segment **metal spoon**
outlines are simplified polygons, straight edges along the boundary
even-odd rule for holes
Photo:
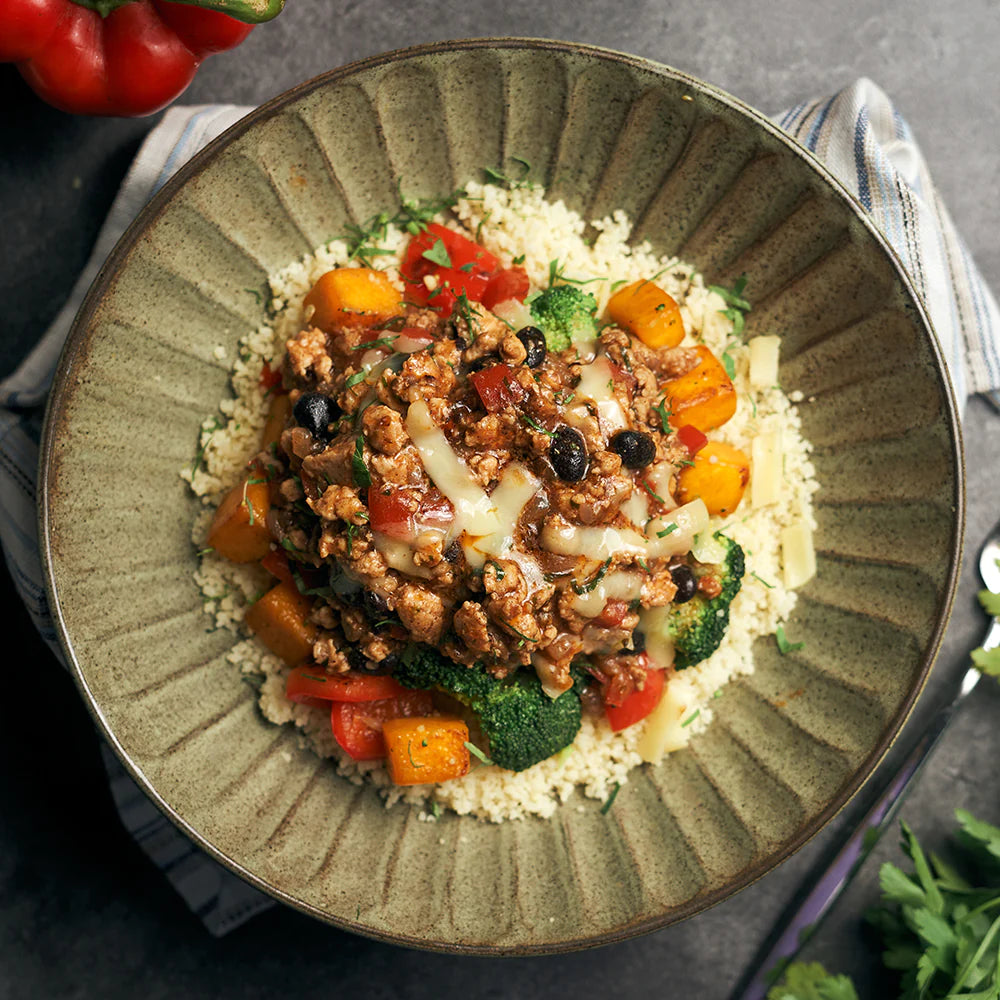
[[[732,995],[732,1000],[763,1000],[777,975],[798,953],[858,870],[893,820],[908,790],[959,707],[983,675],[972,665],[966,672],[952,698],[938,713],[918,740],[897,772],[886,776],[874,802],[850,837],[831,860],[818,866],[805,882],[814,886],[800,901],[793,901],[779,919]],[[1000,594],[1000,528],[999,524],[982,547],[979,559],[979,571],[986,588]],[[982,645],[985,650],[1000,645],[1000,619],[993,618]]]

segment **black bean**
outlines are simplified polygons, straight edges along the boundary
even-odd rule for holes
[[[639,654],[645,652],[646,648],[646,638],[644,632],[638,629],[633,631],[631,638],[632,650],[633,654]]]
[[[386,598],[381,592],[370,590],[365,590],[363,594],[363,606],[366,614],[371,621],[375,622],[383,620],[392,615]]]
[[[546,356],[547,349],[544,335],[540,329],[528,325],[517,332],[516,336],[525,348],[527,353],[525,363],[529,367],[534,368],[543,362]]]
[[[694,597],[698,589],[698,582],[692,570],[686,564],[680,563],[670,568],[671,577],[677,589],[676,593],[673,599],[673,603],[685,603]]]
[[[357,671],[368,672],[368,660],[358,647],[352,647],[347,650],[346,655],[349,668]]]
[[[655,443],[650,435],[644,432],[629,430],[621,430],[614,434],[609,441],[609,448],[620,456],[625,467],[632,469],[638,469],[647,466],[654,460],[656,451]]]
[[[549,450],[549,458],[557,475],[565,481],[576,482],[585,478],[588,468],[588,456],[585,442],[580,432],[572,428],[564,426],[556,431],[551,439]]]
[[[308,430],[314,437],[328,441],[332,436],[330,429],[330,425],[339,419],[342,411],[333,399],[321,393],[306,393],[299,398],[294,407],[293,412],[294,417],[298,424]]]
[[[443,551],[444,558],[450,563],[454,564],[459,560],[462,554],[462,548],[458,540],[456,539]]]

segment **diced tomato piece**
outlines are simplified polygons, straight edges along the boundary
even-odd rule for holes
[[[490,280],[483,294],[481,301],[486,308],[491,310],[501,302],[512,300],[523,302],[529,292],[530,284],[526,270],[518,265],[498,271]]]
[[[512,370],[507,364],[499,364],[471,373],[469,377],[476,389],[486,409],[492,413],[520,404],[525,398],[524,390],[512,377]]]
[[[281,580],[291,582],[293,578],[288,559],[284,552],[279,549],[271,549],[259,564],[272,575]]]
[[[643,653],[641,663],[646,678],[641,690],[637,688],[618,706],[605,705],[605,713],[612,730],[616,732],[623,730],[641,721],[651,713],[662,697],[665,678],[663,670],[654,668],[649,665],[648,659]]]
[[[320,666],[304,665],[290,670],[286,683],[286,696],[294,702],[304,698],[315,698],[326,701],[339,701],[355,703],[393,698],[409,691],[388,675],[370,675],[353,672],[337,675],[326,674]]]
[[[708,437],[701,431],[693,425],[684,425],[678,429],[677,433],[680,441],[685,447],[690,455],[694,455],[704,447],[708,442]]]
[[[382,759],[387,755],[382,730],[383,723],[390,719],[432,715],[434,708],[430,691],[408,691],[402,695],[387,699],[364,702],[331,702],[331,727],[338,744],[355,760],[367,760]]]
[[[446,317],[451,315],[456,298],[464,294],[469,301],[480,302],[492,277],[499,267],[499,262],[493,254],[466,237],[433,222],[411,240],[399,270],[406,283],[407,298],[419,305],[427,305]],[[432,279],[429,288],[424,278]]]
[[[397,539],[411,541],[419,530],[434,528],[445,531],[454,519],[454,509],[449,500],[437,489],[423,490],[413,487],[392,488],[386,493],[387,485],[369,487],[368,496],[369,522],[372,529]]]
[[[623,600],[613,598],[608,600],[600,614],[593,619],[594,623],[606,628],[614,628],[620,626],[629,611],[629,603]]]
[[[282,374],[280,369],[271,369],[268,363],[264,362],[259,379],[259,384],[262,391],[266,394],[278,389],[282,386]]]

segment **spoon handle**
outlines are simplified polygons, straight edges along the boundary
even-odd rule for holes
[[[974,689],[982,674],[973,666],[965,674],[955,695],[934,717],[897,771],[886,775],[881,781],[872,803],[852,834],[831,859],[824,858],[804,882],[812,887],[805,896],[795,898],[781,916],[732,994],[732,1000],[764,1000],[768,990],[799,951],[846,887],[891,823],[909,788],[965,697]],[[1000,628],[995,621],[984,645],[996,645],[1000,637]]]

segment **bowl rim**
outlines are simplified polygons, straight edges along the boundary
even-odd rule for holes
[[[201,850],[255,888],[290,907],[340,929],[386,943],[439,953],[496,957],[560,954],[612,944],[667,927],[725,901],[772,871],[807,844],[850,803],[878,769],[909,718],[930,674],[952,611],[961,568],[966,510],[964,446],[952,378],[931,319],[899,256],[856,197],[817,156],[756,109],[718,87],[663,63],[593,44],[530,37],[504,36],[441,40],[378,53],[326,71],[284,91],[255,108],[198,151],[164,182],[125,229],[99,270],[76,315],[60,355],[46,407],[39,451],[38,537],[46,591],[58,640],[87,708],[103,736],[128,773],[159,810]],[[669,912],[623,924],[600,935],[509,946],[441,942],[375,929],[331,914],[262,879],[213,844],[163,798],[121,744],[85,678],[65,622],[51,543],[52,517],[50,502],[57,412],[71,392],[71,375],[88,342],[92,319],[112,279],[150,224],[166,210],[179,190],[247,131],[306,95],[373,69],[426,56],[475,49],[515,49],[592,56],[677,82],[745,116],[800,158],[853,209],[853,218],[862,224],[890,263],[927,338],[941,390],[943,415],[954,460],[953,520],[949,541],[949,564],[933,629],[924,649],[914,681],[876,746],[824,809],[802,826],[795,835],[722,886],[678,905]]]

